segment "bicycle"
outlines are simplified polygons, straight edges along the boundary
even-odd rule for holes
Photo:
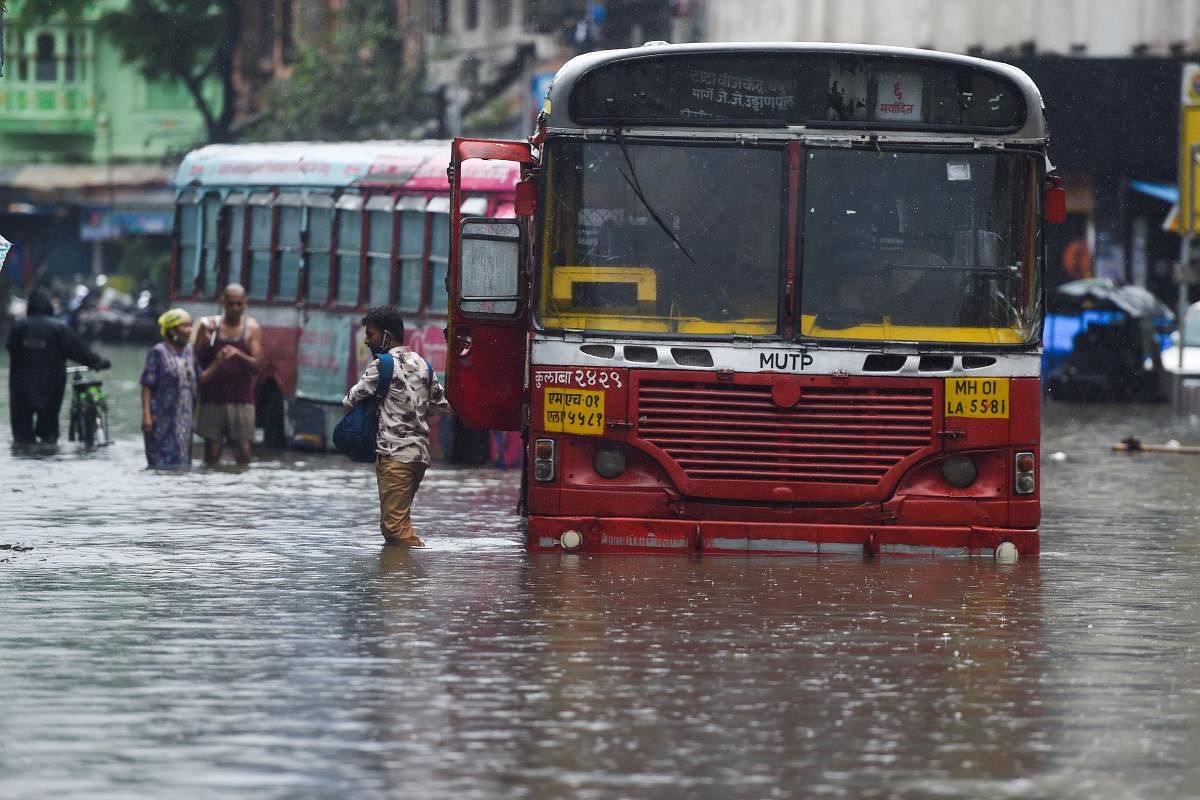
[[[89,448],[109,444],[107,410],[107,397],[103,390],[103,382],[97,378],[86,379],[84,375],[90,371],[87,366],[67,367],[67,373],[72,375],[72,399],[69,414],[69,441],[79,441]]]

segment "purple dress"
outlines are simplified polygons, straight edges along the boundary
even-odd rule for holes
[[[152,432],[145,434],[145,447],[148,464],[152,467],[177,467],[190,465],[193,421],[193,414],[199,381],[199,369],[191,344],[177,352],[164,342],[160,342],[149,351],[140,383],[151,390]]]

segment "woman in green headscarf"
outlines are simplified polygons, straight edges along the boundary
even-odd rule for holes
[[[188,312],[180,308],[173,308],[162,314],[158,320],[163,339],[149,351],[141,378],[142,420],[147,461],[150,467],[188,467],[191,462],[193,412],[200,376],[197,362],[190,342],[192,321]]]

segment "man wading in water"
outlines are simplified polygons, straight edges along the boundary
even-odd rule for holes
[[[205,464],[214,465],[220,461],[223,443],[226,438],[234,445],[237,464],[249,464],[251,457],[251,445],[255,430],[254,381],[262,361],[261,329],[257,321],[245,314],[247,303],[246,292],[240,284],[230,283],[221,295],[222,316],[202,319],[197,329],[194,348],[197,360],[206,375],[199,388],[199,408],[195,430],[205,441]],[[215,364],[216,368],[210,374],[208,368]]]
[[[403,345],[404,323],[399,311],[391,306],[371,308],[362,320],[366,345],[373,354],[388,352],[395,359],[392,380],[385,399],[380,406],[376,467],[381,513],[381,532],[386,543],[411,547],[425,547],[411,524],[410,508],[430,460],[428,415],[452,413],[443,388],[425,360]],[[342,401],[347,411],[360,401],[375,394],[379,375],[379,361],[375,358]]]

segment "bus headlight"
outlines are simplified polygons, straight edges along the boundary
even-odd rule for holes
[[[611,479],[620,475],[626,470],[626,458],[623,450],[618,447],[608,446],[601,446],[595,453],[593,460],[593,466],[596,473],[602,477]]]
[[[962,454],[956,454],[945,459],[942,463],[942,474],[946,481],[951,485],[957,488],[965,488],[969,486],[976,480],[978,473],[975,463],[969,456]]]
[[[1014,490],[1016,494],[1023,495],[1033,494],[1036,487],[1036,460],[1033,452],[1024,451],[1016,453],[1015,458],[1014,483]]]
[[[536,439],[534,445],[534,478],[540,482],[549,482],[554,480],[556,472],[556,462],[555,453],[556,449],[555,440],[551,439]]]

